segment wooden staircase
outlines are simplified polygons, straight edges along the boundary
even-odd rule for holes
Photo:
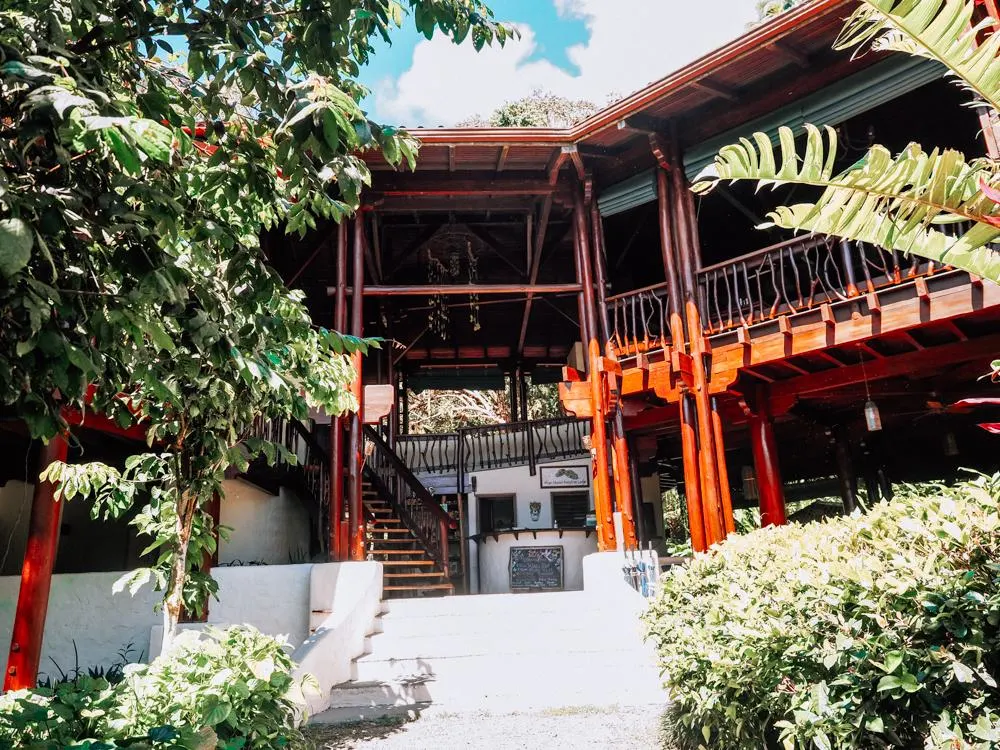
[[[414,597],[436,595],[448,595],[454,593],[454,588],[441,564],[427,551],[416,536],[397,515],[390,504],[370,482],[365,481],[363,499],[367,519],[365,544],[368,559],[382,562],[384,569],[383,591],[386,598]]]

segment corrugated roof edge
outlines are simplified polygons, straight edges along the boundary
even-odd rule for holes
[[[459,128],[407,129],[424,144],[529,145],[573,145],[637,113],[661,97],[685,85],[710,75],[715,69],[758,47],[778,41],[805,21],[811,18],[850,4],[850,0],[811,0],[778,15],[734,40],[623,99],[601,110],[570,128]]]

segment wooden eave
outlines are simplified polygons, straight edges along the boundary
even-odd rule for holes
[[[578,149],[585,158],[622,159],[638,139],[645,140],[646,132],[674,125],[685,144],[703,140],[817,89],[872,61],[859,62],[843,54],[831,61],[830,47],[853,3],[848,0],[812,0],[779,15],[720,48],[568,128],[445,128],[409,130],[422,144],[418,171],[543,171],[560,152]],[[380,159],[372,158],[372,168],[381,171]],[[702,111],[713,114],[710,118],[691,116]]]

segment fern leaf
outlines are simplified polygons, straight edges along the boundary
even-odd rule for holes
[[[867,47],[879,50],[895,50],[940,61],[981,100],[996,109],[1000,108],[1000,34],[990,32],[982,44],[977,46],[977,35],[992,30],[990,18],[977,23],[972,21],[976,4],[974,0],[862,0],[862,5],[850,17],[834,46],[838,49],[851,48],[861,50]]]
[[[781,128],[777,153],[769,137],[760,133],[721,150],[714,165],[701,174],[693,189],[701,193],[709,192],[720,180],[755,180],[760,185],[801,184],[823,189],[817,201],[779,208],[768,216],[773,225],[849,238],[929,258],[993,280],[1000,280],[1000,253],[989,244],[1000,236],[1000,208],[988,195],[1000,184],[996,165],[986,160],[967,162],[961,153],[950,149],[925,152],[918,144],[911,144],[895,158],[883,146],[873,146],[859,162],[838,176],[831,173],[838,140],[834,129],[807,126],[806,147],[802,159],[798,157],[791,129]],[[949,236],[936,227],[961,221],[972,222],[972,229],[960,237]]]

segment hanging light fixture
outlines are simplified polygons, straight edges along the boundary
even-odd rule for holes
[[[953,457],[959,455],[959,448],[955,434],[951,430],[945,434],[944,441],[944,453],[946,456]]]
[[[882,427],[881,417],[879,409],[877,405],[871,398],[866,374],[864,357],[860,353],[860,343],[859,346],[859,356],[861,360],[862,370],[866,393],[866,401],[864,405],[864,414],[866,426],[869,432],[874,432],[881,431]]]

